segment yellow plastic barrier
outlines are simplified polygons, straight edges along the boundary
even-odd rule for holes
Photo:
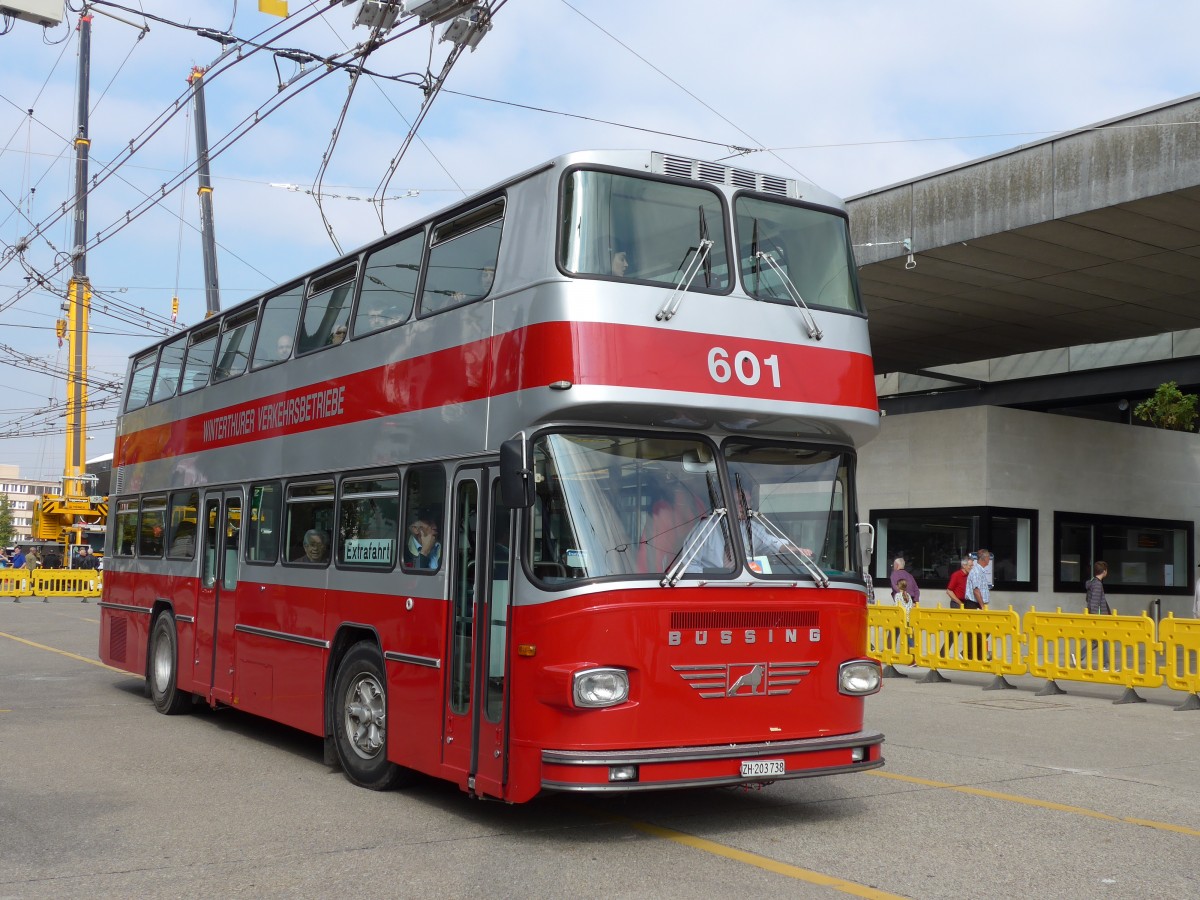
[[[0,568],[0,597],[11,597],[15,599],[22,597],[29,596],[31,592],[30,575],[27,569]]]
[[[1191,696],[1176,710],[1191,710],[1200,709],[1200,635],[1200,619],[1176,619],[1170,613],[1167,618],[1159,623],[1158,636],[1163,646],[1165,685],[1171,689],[1188,692]]]
[[[913,661],[913,655],[907,638],[908,632],[904,608],[900,606],[873,604],[868,606],[868,653],[884,665],[893,667],[898,664],[911,665]]]
[[[1042,693],[1061,693],[1057,680],[1067,680],[1126,686],[1126,693],[1117,703],[1142,701],[1134,691],[1134,687],[1160,687],[1164,677],[1158,672],[1157,657],[1163,646],[1156,640],[1154,622],[1148,616],[1092,615],[1084,613],[1044,613],[1032,608],[1024,616],[1024,630],[1027,642],[1027,661],[1029,674],[1049,679]]]
[[[914,609],[910,619],[916,646],[915,665],[935,670],[943,668],[988,673],[998,676],[994,687],[1011,687],[1001,679],[1006,675],[1022,675],[1027,672],[1023,653],[1024,643],[1020,619],[1014,610],[987,610],[947,609],[940,607]]]
[[[98,597],[101,593],[100,572],[93,569],[38,569],[33,573],[32,586],[32,593],[43,598],[64,596],[69,597]]]

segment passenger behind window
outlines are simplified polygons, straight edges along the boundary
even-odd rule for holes
[[[409,536],[405,546],[405,568],[436,569],[440,567],[441,546],[439,536],[438,517],[429,509],[421,509],[409,527]]]
[[[626,277],[630,264],[627,251],[619,249],[614,249],[611,258],[611,274],[617,277]]]
[[[347,326],[343,323],[334,328],[329,337],[327,344],[335,346],[340,344],[345,340],[347,333]]]
[[[188,520],[182,520],[177,528],[167,556],[173,557],[192,558],[194,554],[195,534],[195,523]]]
[[[477,291],[470,293],[459,291],[452,292],[451,299],[456,303],[471,299],[482,299],[490,292],[494,283],[495,273],[495,268],[491,266],[484,266],[479,273],[479,286]]]
[[[292,562],[297,562],[318,565],[328,564],[328,541],[324,533],[316,529],[310,529],[303,535],[301,551],[293,555]]]

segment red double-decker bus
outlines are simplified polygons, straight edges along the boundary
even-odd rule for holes
[[[362,787],[388,789],[420,772],[454,781],[471,794],[521,802],[547,791],[603,792],[750,783],[879,767],[883,735],[863,729],[864,697],[880,688],[879,665],[865,656],[870,528],[859,524],[854,483],[855,448],[876,432],[878,413],[867,333],[843,204],[813,186],[793,180],[652,152],[584,152],[555,159],[178,334],[132,357],[116,446],[99,648],[105,663],[145,676],[155,707],[171,715],[201,704],[239,708],[324,738],[327,759]]]

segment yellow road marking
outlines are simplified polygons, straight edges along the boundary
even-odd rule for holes
[[[968,794],[1011,802],[1089,817],[1106,821],[1131,824],[1193,836],[1200,836],[1200,830],[1193,829],[1174,824],[1128,817],[1113,816],[1096,810],[979,788],[936,781],[884,771],[872,771],[863,774],[935,788],[951,790]]]
[[[635,820],[612,816],[612,820],[625,824],[640,832],[774,873],[813,884],[828,887],[847,894],[872,900],[905,900],[902,895],[897,895],[854,882],[785,863],[767,857],[741,850],[699,837],[659,826]]]
[[[0,636],[26,645],[34,648],[51,652],[114,672],[135,677],[141,677],[117,668],[109,666],[99,661],[56,648],[34,642],[8,633],[0,632]]]

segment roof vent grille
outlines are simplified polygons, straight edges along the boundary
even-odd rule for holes
[[[652,156],[652,172],[693,180],[701,180],[734,188],[750,190],[794,198],[802,197],[799,181],[734,168],[715,163],[699,161],[655,152]]]

